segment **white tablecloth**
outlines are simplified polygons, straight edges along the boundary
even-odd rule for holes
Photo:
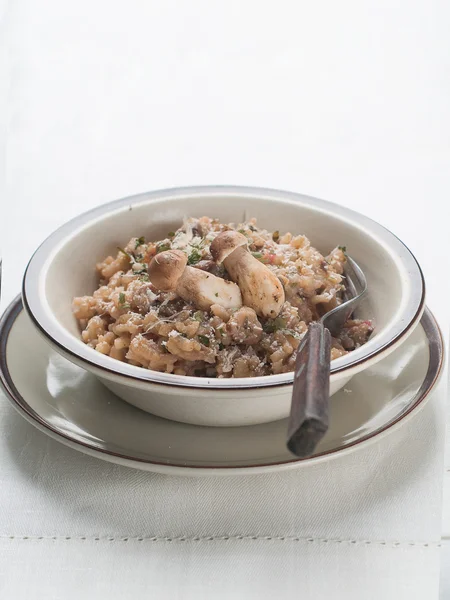
[[[429,304],[448,333],[447,223],[444,212],[450,190],[448,101],[450,84],[443,76],[449,53],[448,27],[449,7],[443,2],[367,1],[283,2],[72,2],[18,0],[1,5],[5,108],[1,112],[6,163],[1,239],[4,259],[3,307],[18,291],[26,260],[40,241],[63,221],[101,202],[145,190],[198,183],[235,183],[292,189],[340,202],[383,222],[410,246],[425,269]],[[438,598],[445,399],[445,380],[424,411],[396,435],[359,452],[307,470],[247,478],[191,479],[157,476],[106,464],[63,447],[27,425],[1,397],[0,401],[0,594],[6,598],[120,598],[127,597],[184,598],[247,598],[286,597],[289,592],[305,598]]]

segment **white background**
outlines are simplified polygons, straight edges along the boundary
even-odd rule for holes
[[[332,200],[364,212],[389,227],[412,248],[426,272],[430,303],[448,334],[448,213],[450,186],[450,36],[450,5],[446,1],[413,0],[286,2],[145,1],[135,2],[3,0],[0,4],[2,61],[0,109],[5,153],[1,243],[4,259],[4,304],[18,292],[25,262],[40,241],[65,220],[96,204],[141,191],[179,185],[217,183],[248,184],[288,189]],[[443,535],[450,536],[450,512],[447,508]],[[423,558],[424,577],[434,571]],[[450,483],[450,452],[445,476]],[[450,507],[450,485],[444,505]]]

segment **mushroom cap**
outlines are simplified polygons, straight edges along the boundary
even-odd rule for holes
[[[179,280],[185,269],[188,258],[184,252],[177,250],[167,250],[154,256],[148,267],[148,272],[150,280],[157,289],[167,292],[175,290]]]
[[[215,261],[220,264],[231,254],[238,248],[242,246],[247,246],[248,242],[247,238],[242,234],[233,230],[229,230],[221,233],[213,240],[210,246],[210,253]]]

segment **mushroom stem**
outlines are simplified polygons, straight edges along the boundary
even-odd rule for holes
[[[226,308],[240,308],[242,304],[242,299],[239,287],[231,281],[227,281],[212,274],[193,267],[187,266],[187,256],[179,250],[168,250],[155,256],[150,263],[148,271],[150,280],[156,288],[165,291],[174,291],[187,302],[193,303],[199,309],[207,310],[212,304],[218,304]]]
[[[238,285],[241,291],[244,304],[254,309],[259,316],[273,318],[279,315],[285,300],[284,290],[280,281],[270,269],[249,253],[246,237],[235,231],[227,231],[220,234],[213,240],[210,250],[213,257],[218,263],[222,262],[225,268],[231,277]]]
[[[242,305],[242,299],[239,287],[234,283],[216,276],[212,274],[193,267],[187,266],[182,275],[175,290],[177,294],[185,300],[193,303],[200,309],[207,310],[212,304],[218,304],[226,308],[240,308]]]

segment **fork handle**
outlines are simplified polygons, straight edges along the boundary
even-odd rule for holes
[[[309,325],[308,331],[298,351],[296,360],[290,417],[289,416],[287,447],[295,455],[302,458],[309,456],[313,453],[317,445],[327,431],[329,422],[329,399],[331,336],[329,331],[318,321]]]

